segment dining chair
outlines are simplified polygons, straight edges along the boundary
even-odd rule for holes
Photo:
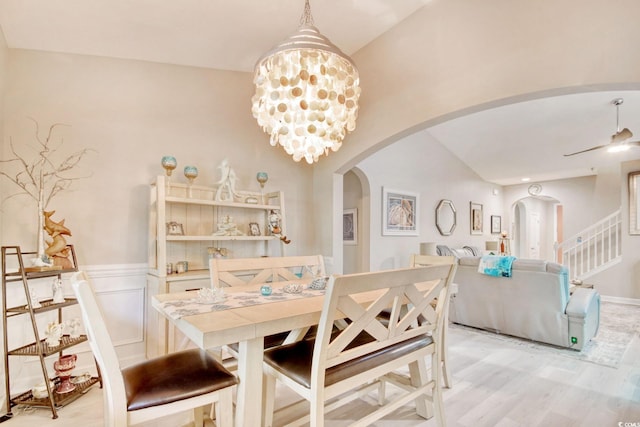
[[[304,255],[300,256],[243,258],[210,258],[209,265],[211,287],[215,288],[253,284],[274,283],[282,281],[291,281],[306,280],[311,281],[314,277],[325,276],[325,267],[322,255]],[[299,335],[289,337],[289,332],[266,336],[264,343],[265,348],[283,344],[287,339],[294,340],[301,339],[307,331],[301,331]],[[237,360],[238,344],[234,343],[224,347],[232,358],[224,358],[225,367],[234,370],[234,364]],[[218,357],[222,360],[222,353],[218,352]]]
[[[330,278],[315,339],[307,339],[265,350],[264,356],[265,390],[264,425],[271,426],[273,422],[276,381],[280,381],[310,403],[309,414],[288,425],[295,426],[309,422],[312,427],[324,427],[324,414],[379,388],[381,381],[397,386],[401,394],[390,401],[379,401],[381,407],[357,420],[352,426],[366,426],[413,400],[418,414],[426,419],[435,415],[438,426],[444,426],[445,422],[441,391],[440,369],[431,369],[431,379],[428,374],[425,356],[431,356],[432,366],[437,366],[440,359],[444,308],[448,295],[449,287],[456,265],[436,265],[432,266],[345,275]],[[387,322],[381,322],[377,315],[387,307],[392,310]],[[348,322],[346,327],[337,331],[333,327],[335,320],[343,318]],[[375,292],[375,300],[366,306],[359,303],[365,298],[371,298],[371,292]],[[402,375],[397,369],[408,367],[409,375]],[[438,301],[435,308],[430,304],[436,297]],[[418,322],[420,315],[425,319]]]
[[[121,369],[115,350],[94,292],[86,274],[79,272],[72,276],[71,283],[80,307],[90,346],[102,375],[104,387],[104,425],[108,427],[121,427],[139,424],[147,421],[193,409],[195,426],[204,426],[203,407],[210,404],[218,405],[216,422],[219,427],[231,427],[233,422],[233,386],[238,383],[238,379],[205,351],[198,349],[188,350],[170,354],[152,359]]]
[[[322,276],[326,275],[323,257],[319,255],[309,255],[306,256],[270,257],[248,258],[211,258],[209,262],[210,278],[212,287],[234,286],[252,284],[258,284],[270,282],[289,281],[303,279],[311,279],[317,276]]]
[[[448,360],[448,325],[450,298],[448,298],[444,306],[443,317],[444,317],[443,326],[443,334],[441,342],[442,346],[441,357],[442,355],[442,375],[444,387],[448,388],[452,388],[452,378],[450,372]],[[438,256],[430,255],[412,254],[410,260],[410,266],[413,267],[435,265],[447,265],[458,264],[455,256]],[[452,282],[450,294],[455,294],[455,284]]]

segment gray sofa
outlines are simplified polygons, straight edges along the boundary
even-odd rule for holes
[[[567,268],[559,264],[540,260],[515,259],[512,266],[512,277],[494,277],[478,272],[480,257],[461,257],[454,281],[457,285],[457,292],[451,300],[449,317],[451,322],[560,346],[580,350],[598,331],[600,311],[600,295],[593,289],[578,288],[570,296]]]

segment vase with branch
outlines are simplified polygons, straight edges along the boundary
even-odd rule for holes
[[[59,128],[67,125],[60,123],[56,123],[50,126],[45,136],[41,136],[39,123],[32,118],[34,125],[36,145],[30,149],[34,149],[35,153],[31,158],[17,150],[11,138],[9,138],[10,158],[0,160],[0,176],[3,176],[20,188],[18,192],[3,199],[3,201],[16,196],[26,195],[36,201],[38,217],[37,248],[37,259],[33,261],[35,265],[50,265],[51,261],[45,252],[44,234],[45,230],[45,211],[54,197],[71,186],[73,182],[89,176],[74,176],[70,173],[92,149],[84,149],[62,157],[62,161],[56,161],[63,144],[63,138],[53,138]]]

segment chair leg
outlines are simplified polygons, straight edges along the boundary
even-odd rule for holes
[[[449,316],[449,304],[446,304],[443,315],[443,322],[444,322],[441,340],[441,355],[442,361],[437,365],[442,367],[442,374],[444,385],[444,387],[449,389],[452,388],[452,380],[451,378],[448,360],[448,342]]]
[[[432,378],[434,385],[432,391],[432,398],[433,404],[432,406],[435,413],[436,422],[439,427],[446,427],[446,421],[444,417],[444,412],[442,392],[442,383],[440,378],[441,370],[439,369],[440,365],[440,358],[436,351],[432,356]]]
[[[219,399],[217,403],[216,419],[216,423],[217,427],[233,427],[233,397],[232,388],[228,387],[228,388],[220,391],[219,395]]]
[[[410,363],[409,366],[410,381],[412,386],[416,387],[420,387],[428,383],[428,375],[425,358],[421,358],[420,360]],[[426,396],[422,395],[415,400],[416,408],[416,413],[427,420],[433,416],[433,405],[428,400]]]
[[[204,427],[204,424],[203,407],[197,407],[193,409],[194,422],[194,426],[197,427]]]
[[[275,398],[276,378],[270,375],[263,375],[263,427],[271,427],[273,424],[273,419],[275,408]]]

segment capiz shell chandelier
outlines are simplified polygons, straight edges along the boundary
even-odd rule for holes
[[[254,78],[255,93],[252,99],[252,112],[263,131],[270,135],[271,146],[281,145],[290,156],[297,162],[304,158],[310,165],[318,160],[319,156],[340,149],[346,133],[355,130],[360,90],[358,72],[352,61],[313,26],[309,0],[306,0],[298,31],[263,56],[257,61]]]

